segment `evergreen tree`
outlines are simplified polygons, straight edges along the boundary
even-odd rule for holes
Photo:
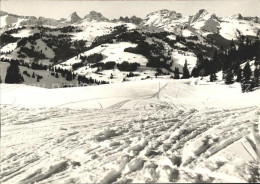
[[[183,69],[183,74],[182,78],[185,79],[190,78],[190,74],[187,66],[187,61],[186,59]]]
[[[7,69],[6,77],[5,79],[5,83],[20,83],[24,82],[24,80],[21,74],[20,75],[19,65],[18,67],[19,62],[15,60],[11,62],[10,61],[10,65]]]
[[[70,72],[68,72],[66,76],[66,80],[68,81],[72,81],[72,73]]]
[[[197,61],[196,66],[198,67],[202,65],[203,65],[204,59],[202,52],[201,54],[200,52],[197,56]]]
[[[218,54],[217,50],[216,48],[214,53],[212,63],[211,61],[210,73],[214,73],[220,70],[221,70],[221,64],[219,60],[220,60]]]
[[[253,88],[255,84],[254,83],[254,79],[252,82],[251,77],[252,73],[249,62],[247,62],[243,69],[243,78],[241,82],[241,86],[242,92],[247,92],[252,91],[252,87]],[[257,76],[257,71],[256,74]]]
[[[78,80],[78,84],[81,84],[82,76],[78,75],[77,80]]]
[[[252,73],[249,63],[250,62],[247,62],[243,69],[243,76],[245,81],[249,81],[251,77]]]
[[[254,71],[254,78],[253,79],[254,87],[258,87],[260,82],[259,74],[259,70],[257,67]]]
[[[260,40],[259,42],[260,38],[258,41],[257,39],[256,46],[256,52],[255,61],[255,65],[260,65]],[[260,30],[259,31],[260,33]]]
[[[239,69],[237,75],[236,82],[241,82],[242,78],[242,69]]]
[[[225,84],[233,84],[234,82],[234,78],[233,73],[234,72],[230,71],[226,74],[225,79]]]
[[[237,63],[237,53],[236,46],[233,40],[230,42],[230,46],[227,54],[227,57],[224,64],[223,69],[224,71],[228,71],[233,69],[234,65],[238,64]]]
[[[217,78],[216,73],[212,73],[210,76],[210,82],[213,82],[217,80]]]
[[[35,78],[35,73],[33,71],[32,78]]]
[[[194,67],[191,73],[191,76],[195,77],[199,77],[199,69],[196,67]]]
[[[179,75],[179,68],[175,67],[174,75],[174,79],[179,79],[180,78]]]

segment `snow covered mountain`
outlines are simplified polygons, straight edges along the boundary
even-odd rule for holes
[[[215,14],[211,14],[209,13],[204,9],[203,9],[198,12],[198,13],[191,17],[190,18],[189,22],[190,26],[196,29],[198,33],[199,32],[208,32],[205,34],[210,33],[218,33],[219,28],[220,24],[219,19]]]
[[[61,22],[61,21],[49,18],[41,17],[37,18],[33,16],[22,16],[11,14],[1,12],[0,16],[1,24],[0,23],[1,28],[5,28],[9,29],[13,28],[17,28],[21,26],[58,26],[62,25]]]
[[[1,18],[1,37],[5,38],[1,44],[1,54],[0,58],[2,61],[17,60],[21,60],[26,66],[32,63],[36,63],[58,69],[60,71],[68,71],[73,72],[77,75],[92,77],[92,79],[113,82],[120,82],[128,80],[140,80],[160,75],[167,75],[172,78],[177,67],[181,76],[186,62],[187,68],[191,74],[197,63],[200,54],[207,58],[212,59],[216,50],[221,48],[228,49],[232,40],[236,40],[234,44],[238,47],[242,36],[249,42],[254,43],[260,33],[260,25],[257,17],[251,18],[240,15],[225,17],[219,17],[204,10],[199,10],[194,16],[183,16],[175,11],[163,9],[148,14],[144,20],[135,16],[129,17],[119,17],[119,19],[110,20],[98,12],[92,11],[83,18],[79,17],[75,11],[66,18],[58,20],[41,17],[37,18],[32,16],[21,16],[0,12]],[[254,62],[254,56],[248,59]],[[204,69],[200,69],[202,74],[205,74]],[[134,66],[134,69],[128,69]]]
[[[0,11],[0,26],[1,28],[10,27],[10,28],[14,27],[18,27],[22,25],[26,25],[35,24],[35,23],[37,20],[37,18],[33,16],[20,16],[12,14],[8,14],[10,13]]]
[[[89,21],[95,21],[99,22],[106,21],[104,22],[110,21],[100,13],[95,11],[91,11],[89,14],[84,17],[84,19],[88,20]]]
[[[129,18],[130,17],[124,17],[120,16],[119,19],[113,19],[112,22],[120,22],[131,23],[139,25],[140,24],[143,22],[143,19],[140,18],[135,16],[135,15]]]
[[[149,13],[144,19],[135,16],[129,17],[121,17],[118,19],[110,20],[105,17],[100,13],[95,11],[92,11],[87,15],[83,18],[79,17],[75,11],[67,18],[58,20],[47,18],[41,17],[37,18],[32,16],[21,16],[10,14],[6,12],[1,11],[0,14],[1,24],[1,28],[16,28],[20,26],[32,26],[36,25],[47,26],[67,26],[71,24],[75,25],[95,21],[93,22],[98,22],[131,23],[138,25],[152,26],[165,29],[167,31],[182,35],[196,35],[205,36],[209,33],[215,34],[219,34],[226,39],[230,40],[233,39],[237,39],[238,32],[244,35],[256,36],[257,33],[260,28],[260,21],[258,17],[243,17],[240,13],[233,16],[225,17],[217,17],[217,15],[209,13],[207,10],[203,9],[199,10],[195,15],[183,17],[181,13],[174,11],[165,9]],[[188,29],[183,32],[183,28],[187,28],[188,24],[192,29]]]
[[[70,23],[72,24],[77,22],[81,20],[81,19],[76,12],[73,12],[65,21],[65,22]]]
[[[260,23],[260,18],[256,16],[254,17],[244,17],[240,14],[236,14],[230,17],[232,18],[242,20],[252,21],[252,22],[256,23]]]
[[[260,183],[260,105],[259,101],[260,91],[260,25],[257,17],[244,17],[240,15],[221,17],[203,10],[191,16],[183,16],[177,12],[163,9],[149,14],[143,19],[133,16],[109,20],[100,13],[93,11],[81,19],[75,11],[66,18],[57,20],[43,17],[21,16],[0,12],[1,23],[0,36],[0,77],[1,145],[0,183],[8,184],[49,183],[213,183],[229,182],[244,183]]]
[[[211,18],[211,14],[209,14],[207,10],[203,9],[200,9],[198,13],[191,17],[190,24],[201,21],[205,20],[209,20],[207,19]]]
[[[157,11],[148,14],[145,19],[144,22],[145,25],[154,26],[159,26],[163,25],[170,24],[174,21],[179,19],[183,17],[182,16],[180,13],[176,13],[176,11],[172,11],[165,9]]]

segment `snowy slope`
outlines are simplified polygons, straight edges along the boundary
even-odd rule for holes
[[[158,101],[157,93],[159,88],[162,88],[159,101],[166,102],[171,105],[179,107],[183,106],[191,108],[192,107],[200,109],[211,107],[236,107],[259,106],[260,103],[254,99],[258,98],[260,94],[259,90],[249,93],[243,94],[241,91],[240,84],[236,83],[229,86],[222,83],[209,83],[192,78],[185,80],[181,80],[163,79],[153,80],[133,81],[124,83],[117,83],[109,85],[92,86],[76,88],[65,88],[48,90],[40,88],[33,88],[29,86],[17,85],[8,90],[8,87],[13,85],[1,84],[1,90],[6,91],[7,92],[1,94],[2,102],[0,103],[18,105],[32,107],[42,107],[49,106],[47,107],[60,106],[82,108],[82,107],[89,108],[100,108],[99,101],[104,108],[113,105],[114,102],[128,100],[121,106],[129,108],[133,108],[135,102],[142,101],[146,104],[154,101]],[[13,101],[14,98],[7,98],[14,95],[16,100]],[[39,92],[34,93],[34,89]],[[37,104],[33,102],[37,99]],[[78,94],[76,95],[70,95],[72,94]]]
[[[17,37],[22,38],[31,36],[36,33],[39,33],[40,32],[39,29],[35,28],[35,29],[26,28],[21,30],[20,30],[16,33],[10,34],[14,37]]]
[[[74,40],[83,40],[87,41],[87,45],[90,46],[92,42],[96,37],[105,35],[111,33],[114,29],[114,27],[122,25],[124,25],[126,26],[128,30],[134,29],[138,27],[137,25],[130,23],[115,23],[111,22],[103,21],[100,22],[95,20],[91,21],[90,21],[87,19],[83,19],[83,20],[78,22],[77,24],[73,24],[74,26],[78,26],[78,27],[83,30],[81,32],[71,33],[73,41]]]
[[[111,33],[111,32],[116,25],[118,25],[117,23],[103,22],[89,22],[88,20],[84,20],[78,24],[79,28],[80,28],[84,31],[80,32],[73,33],[70,35],[73,35],[72,39],[77,40],[88,40],[86,41],[91,42],[98,36],[100,36]]]
[[[260,104],[253,99],[260,95],[258,91],[242,95],[239,88],[230,88],[225,85],[216,84],[206,85],[188,85],[193,79],[180,81],[170,80],[151,80],[99,86],[64,89],[45,89],[20,85],[11,85],[1,84],[1,129],[2,133],[1,148],[1,183],[110,183],[114,182],[123,183],[131,181],[135,183],[154,182],[176,182],[180,183],[191,182],[260,182],[255,173],[259,168],[257,164],[258,159],[255,146],[258,140],[260,123],[258,117],[260,113]]]
[[[16,41],[15,43],[10,43],[1,48],[0,51],[2,53],[10,52],[14,50],[15,48],[16,50],[17,45]]]
[[[119,42],[121,43],[107,44],[105,45],[105,49],[101,52],[105,57],[105,59],[100,62],[114,61],[117,63],[122,63],[123,61],[127,61],[130,63],[136,62],[143,66],[146,65],[147,61],[147,60],[144,56],[137,54],[130,53],[128,52],[124,52],[124,49],[130,47],[135,47],[138,45],[127,42]]]
[[[22,66],[19,66],[20,72],[22,75],[24,79],[24,83],[23,84],[40,87],[42,87],[38,89],[46,88],[50,89],[51,88],[60,88],[64,85],[62,84],[71,84],[76,85],[78,80],[68,81],[59,74],[58,73],[58,78],[54,77],[56,76],[52,76],[50,71],[42,70],[33,70],[33,69]],[[6,62],[1,62],[0,65],[0,74],[2,81],[3,82],[4,82],[6,75],[7,68],[8,68],[10,64]],[[35,75],[39,75],[43,77],[38,83],[36,77],[34,78],[32,78],[33,72]],[[30,76],[29,78],[28,76],[23,74],[24,71],[28,71],[27,72]],[[41,63],[45,64],[41,59],[40,63]],[[2,93],[1,89],[0,90]]]
[[[37,39],[33,45],[30,42],[26,42],[28,43],[24,46],[31,49],[33,46],[34,48],[34,50],[38,52],[42,52],[45,56],[47,58],[54,58],[55,56],[55,54],[53,50],[47,46],[47,44],[40,39]]]
[[[199,11],[199,12],[190,18],[192,19],[189,20],[189,24],[194,30],[195,28],[196,32],[204,36],[205,36],[208,34],[212,34],[217,33],[219,32],[219,28],[220,24],[219,19],[215,14],[211,14],[207,11],[204,9],[200,10]],[[194,33],[193,34],[198,36],[198,34]],[[185,34],[187,34],[186,32]]]
[[[182,18],[182,15],[179,13],[174,12],[176,11],[171,11],[166,9],[162,9],[164,10],[161,10],[149,13],[146,17],[143,24],[146,25],[153,26],[157,26],[157,27],[165,24],[169,24],[173,21]]]
[[[129,111],[108,109],[104,111],[77,110],[54,108],[44,108],[40,109],[30,108],[17,108],[11,109],[7,106],[1,109],[3,114],[2,131],[4,136],[2,140],[1,159],[2,166],[1,183],[32,183],[36,182],[51,183],[108,183],[117,182],[122,183],[131,181],[135,183],[154,182],[225,182],[242,182],[259,181],[251,169],[257,170],[257,166],[253,157],[254,151],[247,140],[251,136],[250,127],[258,121],[255,117],[251,119],[253,112],[257,111],[256,107],[238,109],[220,110],[201,111],[191,110],[177,111],[165,108],[160,108],[154,113],[155,109],[141,109]],[[7,113],[19,116],[18,121],[10,117]],[[245,139],[250,146],[244,147],[242,143]],[[236,122],[236,116],[240,116],[240,122]],[[200,121],[202,116],[205,123]],[[186,163],[187,156],[190,160]],[[253,150],[249,153],[247,149]],[[194,155],[192,158],[188,154]]]
[[[187,61],[189,71],[191,72],[194,67],[196,66],[197,58],[195,54],[191,52],[184,52],[180,50],[174,50],[172,53],[172,57],[174,61],[173,64],[172,69],[174,70],[175,67],[178,67],[181,72],[182,72],[183,67],[186,61]]]
[[[248,21],[244,20],[240,20],[230,17],[229,17],[221,19],[223,20],[220,24],[220,29],[219,34],[223,37],[229,40],[233,39],[235,40],[239,34],[252,36],[256,36],[259,29],[260,29],[260,25],[259,23],[255,23]]]
[[[141,65],[145,65],[147,63],[147,59],[143,56],[138,54],[128,53],[130,52],[124,52],[124,49],[130,47],[136,47],[136,44],[134,44],[127,42],[121,42],[117,43],[109,44],[104,44],[94,48],[90,50],[80,54],[80,56],[89,56],[95,53],[99,53],[103,55],[104,59],[99,62],[104,62],[113,61],[117,63],[122,63],[123,61],[127,61],[130,63],[137,62],[141,64]],[[80,61],[82,60],[78,57],[76,56],[60,64],[56,65],[56,67],[62,68],[71,69],[73,64],[82,62]]]

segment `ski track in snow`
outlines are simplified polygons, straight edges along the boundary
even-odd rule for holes
[[[235,157],[228,157],[223,158],[230,146],[240,141],[243,137],[248,136],[253,125],[258,123],[258,119],[254,114],[260,110],[256,107],[251,107],[232,109],[208,109],[199,111],[195,109],[179,110],[160,104],[144,108],[138,108],[134,110],[120,108],[125,103],[130,102],[126,100],[106,109],[101,110],[73,109],[57,107],[51,108],[27,108],[2,105],[1,112],[2,139],[1,144],[1,172],[0,179],[1,183],[91,183],[96,182],[107,183],[116,182],[120,183],[125,182],[226,182],[234,181],[239,182],[259,181],[259,177],[254,171],[258,169],[251,157],[247,162],[237,162]],[[228,173],[229,168],[237,168],[236,172]],[[244,164],[250,165],[245,168]]]
[[[81,103],[76,99],[67,99],[63,104],[59,103],[49,107],[24,107],[18,104],[1,105],[1,163],[0,182],[25,184],[30,183],[98,183],[179,182],[260,182],[259,165],[260,135],[259,131],[260,127],[259,117],[260,113],[259,106],[229,107],[219,106],[211,107],[206,105],[205,101],[210,97],[200,100],[196,97],[199,93],[194,90],[194,99],[190,100],[183,98],[186,93],[192,91],[187,87],[182,89],[179,83],[162,82],[140,82],[142,92],[131,96],[120,96],[120,93],[114,96],[112,102],[106,102],[112,97],[106,96],[97,96],[86,101],[94,100],[99,103],[101,109],[79,108],[67,108],[74,103]],[[1,92],[10,94],[14,90],[13,86],[4,85]],[[47,91],[37,88],[32,88],[41,95]],[[194,103],[202,103],[204,107],[199,109]],[[137,87],[137,83],[128,83],[129,87]],[[118,90],[123,90],[126,86],[122,85]],[[109,86],[103,86],[102,90],[107,90]],[[206,95],[209,91],[207,91],[199,95]],[[77,88],[78,92],[85,88]]]

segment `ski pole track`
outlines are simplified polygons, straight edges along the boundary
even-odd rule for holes
[[[211,108],[206,110],[186,109],[175,109],[159,105],[149,109],[142,109],[130,110],[120,109],[126,100],[102,110],[72,109],[55,107],[56,108],[27,108],[3,106],[2,109],[6,112],[1,119],[2,132],[1,155],[1,166],[0,183],[32,183],[36,182],[51,183],[58,181],[62,183],[85,183],[102,182],[106,183],[117,182],[226,182],[226,177],[215,173],[221,173],[225,165],[232,164],[232,160],[226,160],[217,167],[208,167],[208,173],[203,173],[195,169],[206,164],[216,165],[214,158],[243,137],[250,134],[250,128],[259,122],[257,118],[252,118],[253,113],[260,110],[256,107],[251,107],[231,109],[221,109]],[[237,174],[234,178],[241,181],[259,181],[249,169],[250,178]],[[188,147],[201,142],[202,146],[188,149]],[[186,150],[195,155],[195,157],[189,156]],[[18,119],[11,116],[17,112]],[[247,162],[253,168],[257,167],[252,163]]]

